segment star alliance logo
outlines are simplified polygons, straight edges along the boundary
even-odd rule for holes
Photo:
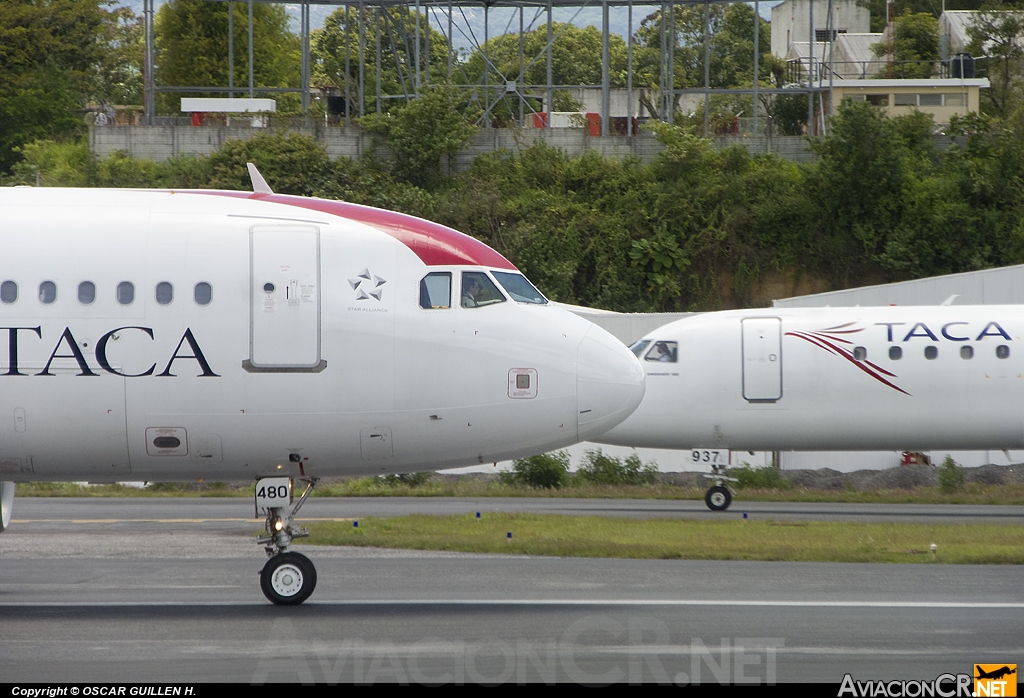
[[[368,299],[372,297],[378,301],[382,301],[383,285],[387,284],[386,280],[378,276],[370,274],[367,268],[365,268],[356,278],[348,280],[353,290],[359,291],[356,297],[356,301]]]

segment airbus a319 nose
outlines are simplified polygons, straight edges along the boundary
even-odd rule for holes
[[[605,432],[627,418],[641,404],[645,391],[644,372],[638,359],[627,347],[606,331],[595,325],[590,327],[578,349],[577,361],[578,438],[582,441]]]

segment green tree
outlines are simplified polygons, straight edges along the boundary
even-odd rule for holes
[[[718,88],[751,86],[753,82],[754,13],[750,6],[739,2],[727,5],[710,5],[708,16],[709,87]],[[705,7],[698,5],[676,5],[672,13],[675,32],[669,32],[668,42],[674,41],[673,81],[676,88],[691,88],[704,86],[705,24]],[[662,56],[661,41],[662,15],[660,9],[644,19],[636,33],[634,55],[635,77],[634,84],[658,90]],[[777,62],[770,54],[770,24],[759,17],[759,84],[770,86],[772,71]],[[644,107],[656,114],[657,106],[648,101]],[[770,108],[770,99],[762,103]]]
[[[0,0],[0,172],[8,171],[19,158],[15,149],[36,139],[72,137],[82,131],[81,111],[93,91],[94,68],[102,59],[107,48],[104,42],[104,30],[111,16],[102,9],[100,0]]]
[[[18,150],[23,159],[13,165],[12,172],[12,182],[20,184],[34,184],[38,181],[41,186],[72,187],[90,186],[92,174],[92,161],[87,143],[82,140],[71,142],[58,142],[47,140],[40,140],[25,145]]]
[[[964,468],[955,461],[948,453],[937,470],[939,490],[941,493],[948,494],[954,493],[962,488],[965,482],[965,473]]]
[[[891,49],[896,63],[891,70],[887,67],[883,69],[882,76],[897,78],[929,78],[933,74],[935,62],[940,59],[939,48],[938,22],[931,13],[911,13],[909,9],[894,20],[893,35],[890,41],[873,45],[872,49],[876,56],[886,56]]]
[[[563,487],[569,480],[568,472],[570,463],[569,454],[563,450],[515,460],[510,471],[501,473],[501,480],[507,484],[520,485],[537,488],[556,489]]]
[[[1024,104],[1024,6],[995,1],[985,5],[967,31],[971,41],[966,50],[975,56],[985,56],[987,60],[987,71],[990,82],[990,88],[981,91],[982,102],[988,112],[1004,118],[1009,116]]]
[[[424,186],[436,183],[440,177],[441,158],[461,150],[477,130],[473,123],[473,113],[466,108],[464,94],[456,88],[442,85],[424,88],[417,99],[412,100],[388,113],[369,114],[360,120],[360,125],[371,132],[380,135],[395,155],[394,167],[397,173],[417,185]]]
[[[365,7],[363,25],[364,56],[363,60],[365,113],[376,112],[376,67],[377,33],[379,28],[382,57],[381,70],[381,92],[386,95],[415,95],[415,12],[395,7],[385,11]],[[359,31],[358,8],[353,7],[336,10],[326,18],[323,28],[312,32],[311,41],[312,74],[314,83],[344,90],[346,83],[346,43],[348,47],[348,86],[353,106],[357,110],[360,64],[358,55]],[[426,84],[428,74],[432,83],[447,77],[447,42],[443,34],[428,26],[425,13],[420,13],[420,55],[421,85]],[[391,109],[395,100],[385,100],[384,109]]]
[[[209,87],[228,86],[228,3],[199,0],[170,0],[160,7],[155,20],[156,60],[156,80],[158,85]],[[255,87],[299,87],[301,56],[299,39],[288,30],[289,20],[286,9],[280,4],[254,3],[253,8],[253,67]],[[233,3],[234,86],[239,87],[248,86],[248,11],[245,3]],[[164,113],[179,113],[180,97],[209,95],[175,93],[158,95],[158,109]],[[278,98],[278,112],[297,109],[298,101],[294,95]]]
[[[600,32],[592,26],[578,27],[571,24],[552,22],[552,83],[558,85],[600,85],[602,80],[602,45]],[[506,81],[514,81],[519,85],[544,85],[547,81],[547,28],[545,24],[523,35],[524,76],[519,74],[519,32],[504,34],[490,39],[485,47],[490,65],[489,80],[493,90],[489,98],[493,100]],[[616,87],[625,86],[626,44],[621,36],[609,35],[610,84]],[[484,50],[478,48],[469,55],[462,72],[468,82],[482,83],[485,63]],[[519,115],[519,97],[505,96],[497,105],[492,106],[492,116],[499,122]],[[567,91],[556,91],[553,96],[553,111],[578,111],[582,106],[573,100]],[[529,108],[523,108],[526,114],[544,109],[541,99],[528,99]]]
[[[941,3],[934,0],[894,0],[893,5],[894,17],[898,17],[908,12],[915,14],[920,13],[928,13],[938,19],[943,9],[948,10],[979,10],[986,0],[945,0]],[[869,9],[870,13],[870,32],[881,33],[885,31],[887,20],[887,0],[858,0],[858,4]]]
[[[107,48],[93,70],[93,99],[104,105],[129,105],[142,106],[143,99],[144,28],[142,18],[137,16],[128,7],[120,7],[111,12],[108,20],[103,26],[103,41]]]
[[[604,454],[600,449],[595,450],[586,450],[580,465],[576,472],[576,478],[588,484],[603,485],[636,485],[651,484],[655,482],[658,469],[656,463],[652,461],[645,464],[635,453],[623,459]]]
[[[324,146],[308,136],[293,134],[286,136],[270,134],[260,134],[246,141],[230,140],[206,159],[207,183],[206,188],[252,191],[252,186],[246,163],[253,162],[276,193],[312,196],[328,184],[333,173],[331,163]]]
[[[878,108],[866,103],[844,100],[833,118],[829,135],[813,144],[819,161],[809,181],[815,205],[821,217],[818,226],[818,252],[821,262],[841,285],[847,284],[870,269],[875,259],[885,248],[888,234],[899,222],[906,173],[904,146],[893,124]]]
[[[579,27],[559,22],[552,22],[552,79],[554,84],[571,85],[601,85],[601,33],[592,26]],[[525,77],[519,81],[519,36],[517,32],[491,38],[486,45],[490,63],[492,84],[507,79],[533,84],[546,84],[546,59],[547,29],[545,24],[523,35]],[[613,85],[625,86],[626,44],[622,37],[612,34],[609,38],[611,80]],[[474,82],[480,80],[483,74],[484,58],[482,50],[476,49],[466,61],[465,74]]]

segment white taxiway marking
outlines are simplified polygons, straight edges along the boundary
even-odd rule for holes
[[[382,605],[415,606],[439,605],[456,606],[572,606],[577,607],[600,606],[657,606],[696,607],[712,606],[757,607],[788,607],[869,608],[953,608],[976,609],[1024,609],[1024,602],[918,601],[895,601],[759,600],[701,599],[598,599],[590,600],[568,599],[499,599],[493,600],[463,599],[350,599],[307,601],[305,605]],[[177,606],[251,606],[251,602],[234,601],[128,602],[118,601],[114,602],[0,602],[0,607],[102,607],[106,606],[127,607]]]

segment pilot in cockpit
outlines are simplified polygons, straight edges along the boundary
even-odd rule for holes
[[[468,308],[478,307],[478,299],[482,289],[479,280],[473,276],[466,274],[464,278],[462,301],[462,306]]]
[[[672,341],[658,341],[648,353],[646,357],[648,361],[671,362],[676,362],[677,343]]]

